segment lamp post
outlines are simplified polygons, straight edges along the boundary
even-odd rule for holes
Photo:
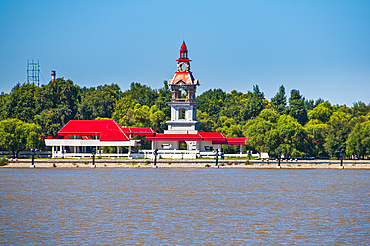
[[[158,149],[155,149],[153,153],[154,155],[154,165],[156,169],[157,167],[156,163],[157,161]]]
[[[340,164],[342,168],[343,164],[343,160],[344,150],[342,147],[340,151],[340,156],[341,164]]]
[[[31,149],[32,163],[31,167],[35,167],[34,164],[34,160],[35,152],[38,150],[33,148]]]
[[[217,168],[219,168],[218,161],[218,154],[219,150],[217,148],[215,152],[216,154],[216,164]]]
[[[280,164],[282,152],[279,148],[278,153],[278,167],[280,167]]]
[[[94,146],[92,149],[92,167],[95,168],[96,167],[95,164],[95,159],[96,149]]]

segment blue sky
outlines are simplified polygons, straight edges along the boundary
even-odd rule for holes
[[[209,89],[220,88],[228,92],[235,89],[246,93],[257,83],[268,99],[274,96],[280,86],[284,85],[288,94],[293,89],[298,89],[307,100],[322,98],[336,104],[351,106],[356,101],[370,102],[370,1],[262,1],[145,1],[141,0],[111,1],[46,1],[36,0],[30,1],[2,0],[0,6],[0,90],[9,93],[17,82],[24,83],[27,77],[26,68],[28,59],[40,60],[41,69],[41,83],[46,84],[50,81],[51,70],[56,70],[57,76],[72,80],[78,85],[88,87],[116,83],[124,90],[128,89],[131,82],[138,82],[154,88],[161,88],[164,80],[171,79],[176,69],[176,61],[183,38],[188,46],[194,77],[200,80],[199,94]]]

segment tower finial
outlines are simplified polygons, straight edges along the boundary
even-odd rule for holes
[[[183,42],[181,46],[180,53],[180,58],[176,61],[190,61],[188,57],[188,50],[184,40],[183,41]]]

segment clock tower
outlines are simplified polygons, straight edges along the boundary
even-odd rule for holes
[[[196,86],[199,86],[199,82],[196,78],[195,80],[192,73],[190,70],[190,61],[188,57],[188,52],[187,47],[184,41],[183,42],[180,51],[180,57],[177,61],[177,70],[173,78],[169,80],[168,84],[171,88],[172,96],[171,101],[167,103],[171,108],[171,120],[166,122],[168,125],[168,129],[163,133],[168,134],[196,134],[199,129],[199,121],[196,120],[196,111],[197,105],[195,93],[196,93]]]

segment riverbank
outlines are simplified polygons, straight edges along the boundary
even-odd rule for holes
[[[15,161],[8,161],[7,165],[0,167],[3,168],[93,168],[91,167],[100,168],[177,168],[243,168],[266,169],[349,169],[370,169],[370,160],[344,160],[342,167],[339,160],[304,160],[282,161],[279,167],[278,161],[244,160],[218,160],[218,167],[217,167],[214,159],[177,160],[162,160],[164,159],[158,160],[155,167],[153,160],[145,159],[134,160],[116,159],[101,159],[95,160],[95,166],[92,165],[92,159],[34,159],[34,166],[32,166],[32,161],[29,159],[23,159]]]

